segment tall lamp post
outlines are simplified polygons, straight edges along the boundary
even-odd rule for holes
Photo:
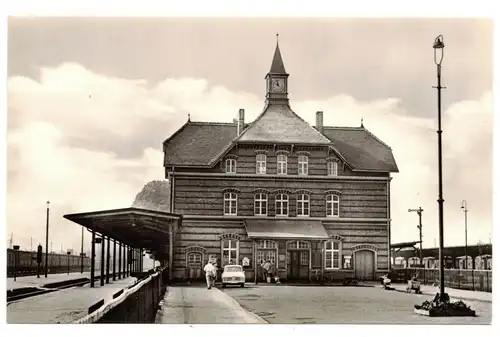
[[[467,244],[467,213],[468,211],[466,199],[462,201],[461,209],[463,210],[465,219],[465,264],[464,269],[468,269],[468,265]]]
[[[419,218],[419,225],[417,225],[417,227],[419,230],[420,248],[420,252],[419,256],[420,262],[418,263],[422,264],[423,263],[422,260],[423,256],[422,255],[422,214],[423,210],[420,206],[418,209],[408,209],[408,212],[415,212],[418,214]]]
[[[442,140],[441,117],[441,67],[444,54],[444,40],[442,35],[439,35],[435,40],[433,45],[434,53],[434,61],[437,66],[437,83],[438,99],[438,158],[439,190],[438,205],[439,203],[439,260],[440,290],[440,300],[445,301],[444,278],[444,241],[443,234],[444,230],[443,207],[444,200],[443,199],[442,165]]]
[[[46,218],[46,246],[45,265],[45,278],[47,278],[48,272],[48,257],[49,253],[48,246],[49,228],[49,211],[50,201],[47,201]]]
[[[84,240],[84,228],[82,225],[81,234],[81,250],[80,254],[81,258],[81,273],[83,273],[84,267],[84,256],[83,252]]]

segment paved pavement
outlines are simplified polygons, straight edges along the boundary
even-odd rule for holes
[[[338,286],[334,287],[296,286],[285,285],[271,286],[248,285],[244,288],[227,288],[222,291],[234,298],[242,307],[260,316],[270,323],[293,324],[307,323],[332,324],[491,324],[492,316],[492,303],[479,301],[463,301],[477,312],[478,317],[454,317],[434,318],[417,315],[413,312],[414,304],[420,304],[426,300],[431,300],[433,296],[424,294],[420,295],[384,290],[380,287],[356,287]]]
[[[161,309],[157,312],[156,323],[181,324],[205,324],[258,323],[266,323],[266,321],[242,308],[237,302],[220,290],[216,288],[209,290],[200,285],[193,285],[191,286],[178,286],[168,287]]]
[[[46,323],[50,324],[61,323],[71,323],[78,319],[85,317],[88,313],[88,308],[102,299],[106,302],[112,299],[112,295],[118,291],[135,283],[136,277],[129,277],[124,279],[113,281],[110,280],[110,284],[106,284],[102,287],[97,284],[93,289],[88,284],[82,287],[70,288],[36,296],[9,303],[7,306],[7,323],[12,324],[27,324]]]

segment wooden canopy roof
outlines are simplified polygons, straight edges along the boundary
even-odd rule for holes
[[[115,209],[82,213],[66,214],[65,218],[89,229],[134,248],[142,248],[157,251],[161,251],[168,246],[169,233],[180,226],[182,219],[182,215],[160,211],[131,207],[132,208]]]

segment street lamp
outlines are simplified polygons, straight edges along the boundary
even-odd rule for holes
[[[419,225],[417,225],[418,230],[419,228],[420,247],[420,255],[419,253],[420,264],[422,264],[422,241],[422,214],[423,210],[420,206],[418,209],[408,209],[408,212],[415,212],[418,214],[419,218]]]
[[[434,61],[437,66],[437,79],[438,83],[437,87],[438,93],[438,156],[439,192],[438,202],[439,206],[439,261],[440,269],[439,267],[440,281],[440,299],[442,303],[445,299],[444,280],[444,241],[443,234],[444,230],[443,207],[444,200],[443,199],[442,165],[442,140],[441,117],[441,66],[444,54],[444,40],[442,35],[439,35],[435,40],[433,45],[434,53]]]
[[[461,209],[463,210],[465,219],[465,265],[464,269],[468,269],[468,264],[467,245],[467,213],[468,211],[466,199],[462,201]]]
[[[48,253],[49,255],[48,246],[49,227],[49,211],[50,201],[47,201],[46,218],[46,246],[45,265],[45,278],[47,278],[48,272]]]
[[[83,252],[84,240],[84,228],[82,225],[81,232],[81,253],[80,251],[81,259],[81,272],[83,275],[84,265],[84,256]]]

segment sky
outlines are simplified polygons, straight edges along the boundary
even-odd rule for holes
[[[468,206],[468,244],[487,243],[492,237],[492,220],[493,24],[491,20],[465,19],[205,18],[74,18],[12,18],[8,19],[7,72],[7,241],[13,235],[13,243],[27,249],[45,240],[46,201],[50,200],[50,239],[54,250],[80,249],[80,226],[62,218],[64,214],[130,206],[143,185],[149,181],[164,179],[162,142],[186,122],[189,113],[193,121],[231,122],[244,107],[246,121],[251,122],[263,110],[265,95],[265,76],[270,67],[278,32],[281,52],[289,78],[289,96],[292,109],[313,126],[317,110],[324,111],[324,124],[331,126],[359,126],[362,117],[364,126],[392,148],[400,171],[392,175],[391,192],[392,242],[418,240],[418,216],[407,209],[423,207],[423,247],[432,247],[438,240],[437,104],[436,71],[432,46],[436,36],[443,33],[445,46],[442,68],[443,155],[444,221],[445,245],[463,245],[465,240],[464,215],[460,207],[465,198]],[[85,232],[86,250],[91,237]]]

